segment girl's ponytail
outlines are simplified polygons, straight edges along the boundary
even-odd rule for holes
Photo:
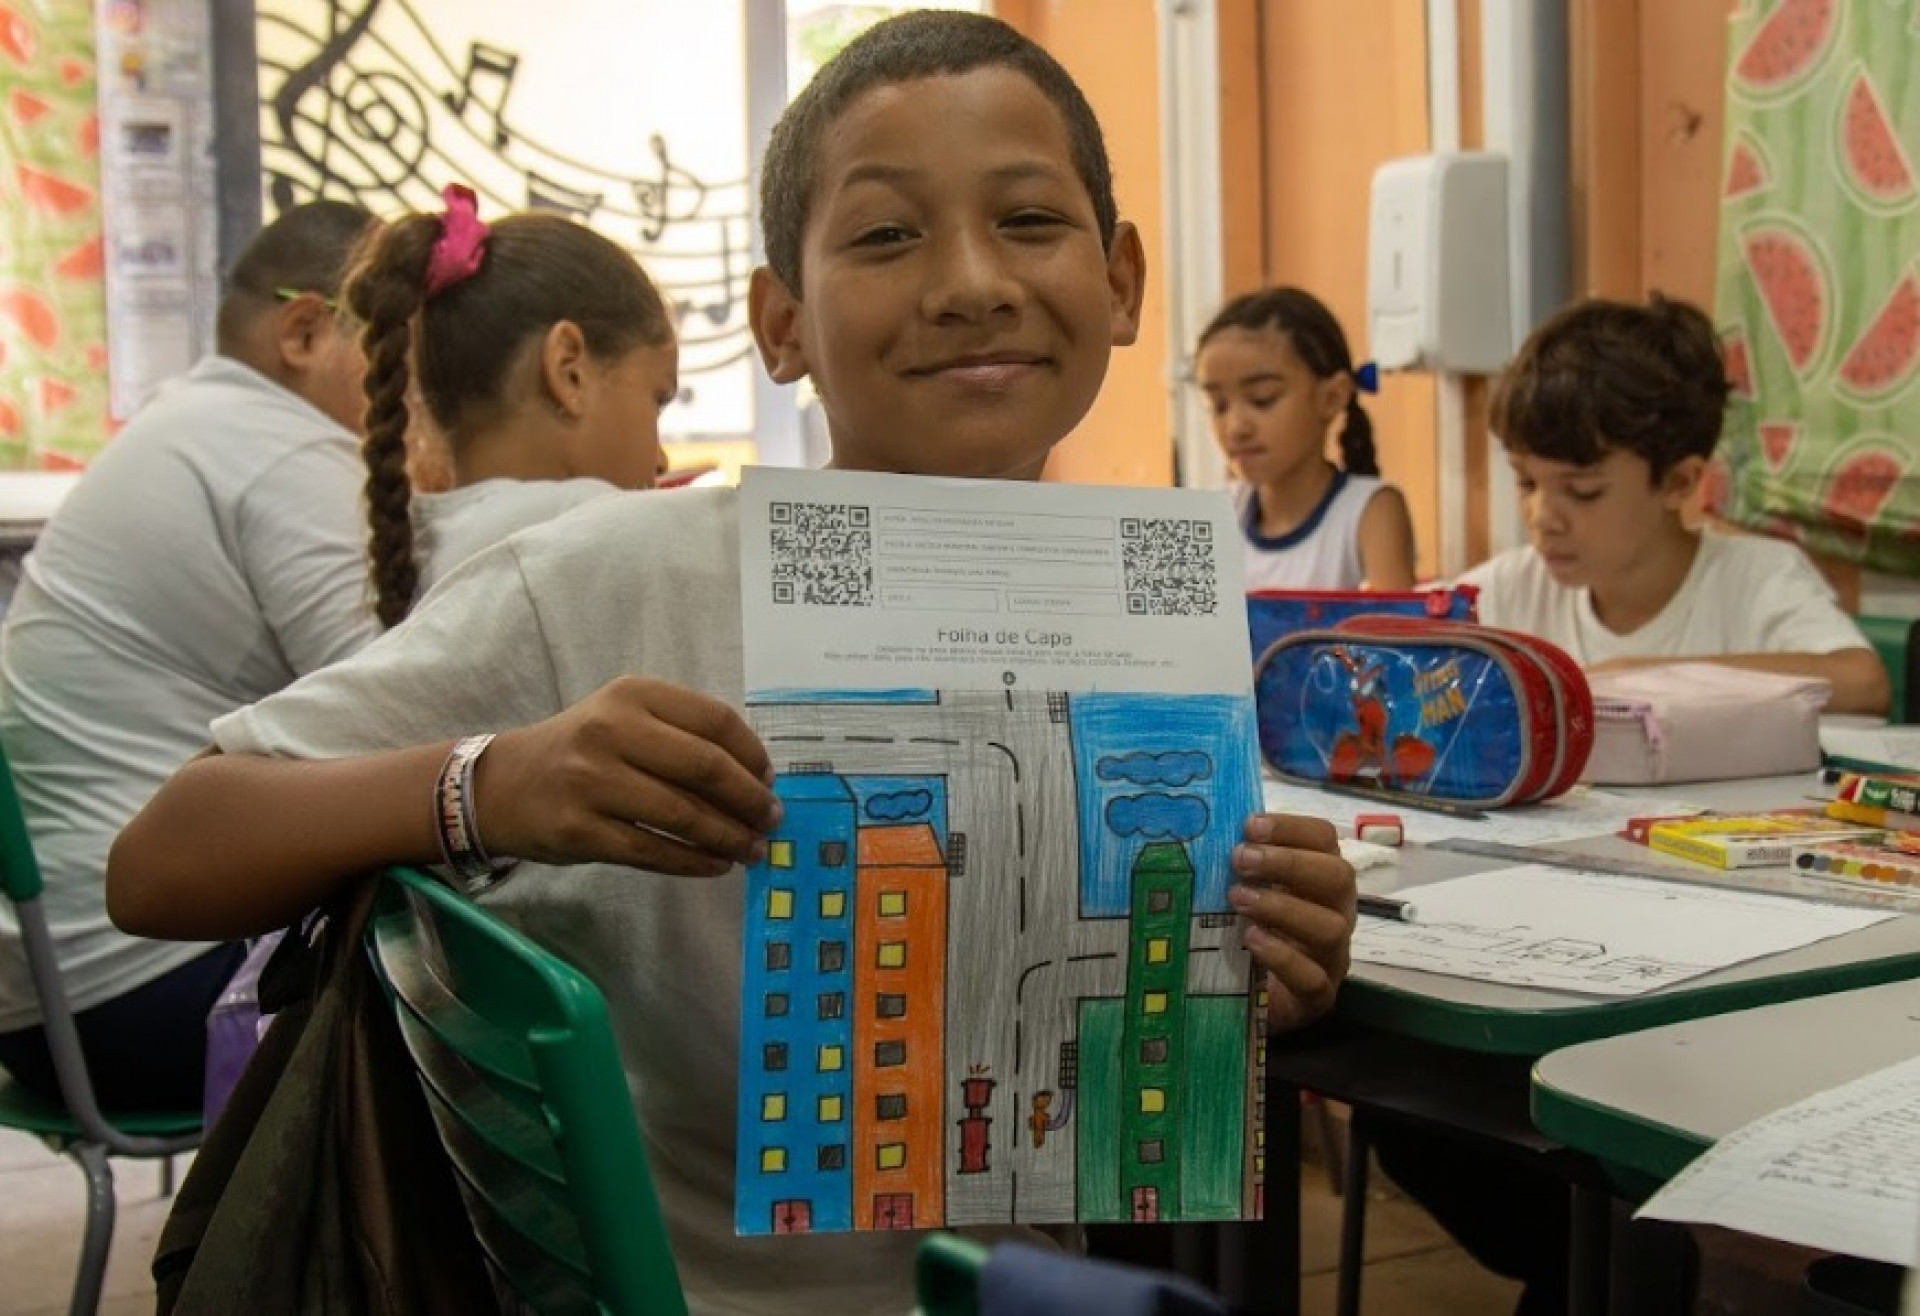
[[[1347,401],[1343,427],[1338,437],[1343,469],[1353,475],[1376,476],[1380,473],[1370,417],[1360,402],[1357,393]]]

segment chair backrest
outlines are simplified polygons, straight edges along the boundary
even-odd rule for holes
[[[10,767],[5,755],[4,747],[0,745],[0,892],[17,903],[36,899],[42,892],[42,880]]]
[[[388,988],[479,1239],[503,1280],[536,1310],[677,1313],[686,1309],[602,993],[578,971],[427,874],[396,868],[387,872],[367,938],[376,971]]]
[[[1916,689],[1916,668],[1920,668],[1920,647],[1914,643],[1916,630],[1920,630],[1920,621],[1910,617],[1862,616],[1855,619],[1888,672],[1892,692],[1887,719],[1892,723],[1905,723],[1917,720],[1909,701],[1920,697],[1920,689]]]

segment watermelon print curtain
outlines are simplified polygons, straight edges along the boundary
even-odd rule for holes
[[[1900,574],[1920,574],[1920,205],[1920,5],[1908,0],[1743,0],[1730,18],[1726,147],[1715,304],[1735,393],[1721,454],[1718,511],[1732,522],[1797,539],[1814,551]]]
[[[93,20],[93,6],[83,0],[0,0],[0,470],[76,470],[104,444],[111,432],[108,420]]]

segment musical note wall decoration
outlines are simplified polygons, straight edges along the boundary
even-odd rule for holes
[[[441,185],[464,180],[480,195],[483,217],[525,208],[557,212],[590,226],[634,252],[676,313],[687,399],[661,418],[668,434],[749,435],[753,431],[751,339],[745,311],[752,222],[745,135],[715,143],[707,95],[728,96],[726,80],[703,67],[701,95],[684,95],[658,113],[673,121],[634,124],[631,83],[608,77],[589,85],[557,44],[603,46],[622,28],[636,41],[679,28],[679,12],[672,0],[570,0],[564,32],[514,0],[257,0],[263,187],[269,216],[321,195],[352,199],[379,213],[436,209]],[[604,133],[542,125],[581,121],[597,97],[606,102]],[[644,130],[644,141],[626,146],[621,128]],[[745,105],[744,56],[737,71],[737,101]]]

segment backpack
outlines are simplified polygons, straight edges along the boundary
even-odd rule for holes
[[[462,1316],[499,1309],[493,1285],[397,1021],[368,960],[363,941],[379,882],[361,880],[328,914],[288,933],[261,976],[261,1008],[278,1012],[182,1183],[159,1240],[152,1268],[161,1316],[266,1312],[314,1316]]]

